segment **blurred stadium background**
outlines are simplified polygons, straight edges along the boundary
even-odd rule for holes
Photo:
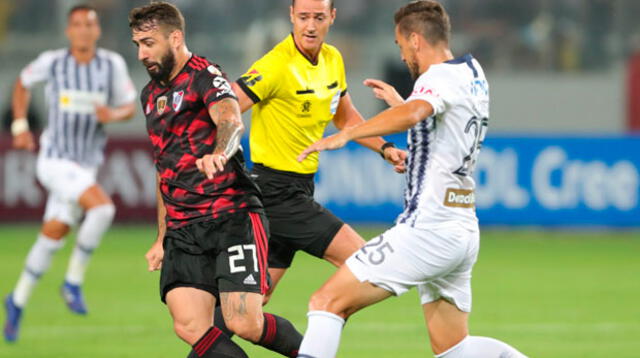
[[[640,310],[636,302],[640,294],[640,135],[640,2],[633,0],[442,0],[452,17],[454,55],[470,51],[484,66],[492,91],[490,127],[478,165],[477,211],[483,226],[483,248],[474,278],[475,307],[471,322],[472,333],[500,337],[534,357],[639,357],[640,347]],[[56,293],[70,244],[42,281],[26,311],[21,340],[15,345],[0,344],[0,357],[135,357],[145,354],[161,357],[186,356],[186,347],[173,336],[168,315],[157,298],[157,274],[146,274],[143,254],[154,238],[155,180],[141,111],[128,123],[108,126],[110,141],[101,181],[119,205],[115,228],[108,233],[88,273],[87,296],[92,314],[85,318],[70,317]],[[20,70],[43,50],[66,46],[64,31],[67,11],[77,0],[0,0],[0,115],[3,131],[0,140],[0,295],[11,290],[37,232],[46,196],[35,180],[35,154],[13,151],[8,133],[11,88]],[[218,62],[233,80],[290,31],[287,0],[175,0],[187,19],[187,40],[191,50]],[[340,49],[345,59],[350,93],[360,111],[367,117],[384,108],[361,83],[366,77],[388,80],[406,94],[412,84],[393,42],[392,14],[405,0],[337,0],[338,16],[327,41]],[[403,178],[393,173],[376,154],[351,146],[341,151],[324,153],[316,189],[317,197],[344,220],[354,224],[367,239],[389,226],[400,210]],[[431,356],[416,297],[414,293],[369,309],[350,320],[339,356],[360,357]],[[290,318],[304,331],[307,297],[333,269],[301,254],[268,308]],[[145,1],[99,0],[87,1],[98,8],[103,30],[100,46],[122,53],[139,90],[149,77],[137,60],[127,24],[127,11]],[[43,90],[35,89],[30,119],[34,128],[46,126]],[[268,352],[245,344],[251,356],[270,357]],[[403,134],[388,138],[402,146]]]

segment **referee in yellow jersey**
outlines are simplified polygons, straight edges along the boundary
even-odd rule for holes
[[[269,256],[270,289],[265,298],[265,303],[293,260],[296,251],[301,250],[339,266],[354,252],[364,245],[364,240],[350,227],[314,200],[314,175],[318,168],[319,156],[316,152],[300,163],[295,159],[306,147],[322,137],[325,128],[331,120],[338,129],[356,124],[364,120],[354,106],[348,93],[342,54],[334,47],[323,42],[336,16],[333,0],[292,0],[290,11],[293,32],[255,63],[233,86],[243,112],[253,107],[250,140],[251,159],[254,163],[253,176],[263,193],[263,202],[270,225]],[[378,152],[399,171],[403,171],[406,153],[379,137],[361,139],[360,144]]]

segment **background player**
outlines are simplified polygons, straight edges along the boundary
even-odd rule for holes
[[[190,53],[184,39],[184,18],[175,6],[162,1],[131,10],[129,20],[134,42],[138,47],[138,56],[152,79],[140,93],[157,170],[158,238],[146,255],[150,270],[161,269],[160,288],[161,298],[167,305],[172,317],[176,334],[193,347],[189,357],[246,357],[244,351],[213,325],[213,311],[219,297],[226,325],[241,337],[287,356],[295,356],[302,337],[286,319],[262,312],[263,295],[267,289],[267,229],[258,190],[246,171],[242,152],[238,150],[241,136],[244,130],[237,100],[227,80],[218,67],[204,58]]]
[[[351,228],[314,200],[314,175],[318,168],[319,155],[315,154],[303,163],[296,162],[297,154],[320,137],[331,120],[338,129],[358,124],[364,120],[354,106],[348,93],[343,61],[340,52],[323,41],[335,19],[336,11],[331,0],[293,0],[290,9],[290,17],[294,31],[258,61],[233,85],[243,112],[253,107],[250,137],[251,159],[255,163],[252,174],[262,191],[265,210],[270,223],[269,270],[272,283],[266,302],[291,263],[297,250],[302,250],[340,267],[348,256],[364,244],[364,240]],[[360,139],[359,143],[381,154],[383,158],[394,164],[397,171],[402,171],[406,154],[381,138]],[[222,321],[216,314],[216,322]]]
[[[300,161],[316,151],[341,148],[350,140],[405,131],[409,129],[407,177],[404,212],[398,217],[396,225],[378,237],[373,239],[351,257],[311,298],[308,327],[298,357],[333,358],[336,354],[342,329],[346,318],[358,310],[394,295],[400,295],[413,286],[418,288],[433,350],[437,357],[452,358],[515,358],[524,356],[506,343],[490,338],[468,335],[468,313],[471,309],[471,270],[477,258],[479,243],[479,230],[474,208],[474,182],[471,177],[488,122],[489,108],[488,84],[479,63],[469,54],[454,59],[449,48],[450,25],[448,16],[441,5],[434,1],[413,1],[395,13],[395,36],[403,60],[416,81],[413,92],[404,104],[398,100],[398,95],[388,87],[369,82],[376,90],[378,96],[387,99],[392,107],[362,124],[345,129],[312,145],[299,156]]]
[[[68,48],[44,52],[21,72],[13,91],[13,114],[12,131],[14,148],[35,150],[34,140],[26,119],[32,85],[45,80],[49,114],[48,126],[41,136],[37,167],[37,177],[49,193],[42,228],[26,259],[25,267],[13,291],[5,300],[7,318],[4,328],[4,336],[7,341],[16,341],[23,309],[39,278],[48,270],[54,254],[63,246],[65,236],[84,212],[84,219],[77,232],[77,242],[72,254],[61,293],[70,310],[79,314],[88,313],[81,290],[89,260],[112,221],[116,210],[112,202],[96,180],[97,169],[102,162],[106,136],[102,124],[130,119],[134,113],[135,90],[122,57],[115,53],[95,46],[101,34],[96,10],[86,4],[72,7],[68,14],[66,33],[69,43]]]

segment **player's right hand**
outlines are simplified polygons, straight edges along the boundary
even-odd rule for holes
[[[145,257],[147,261],[148,265],[148,271],[152,272],[160,269],[162,265],[162,262],[164,254],[164,250],[162,244],[162,240],[156,240],[149,250],[146,254]]]
[[[13,147],[17,149],[21,149],[31,151],[35,151],[35,144],[34,140],[33,135],[30,131],[26,131],[13,137]]]
[[[213,179],[213,176],[218,172],[224,171],[224,167],[228,160],[227,156],[223,153],[219,154],[208,154],[196,160],[196,165],[199,171],[205,174],[208,179]]]
[[[307,158],[311,153],[338,149],[344,147],[349,140],[348,137],[347,132],[349,129],[348,127],[334,134],[327,137],[322,138],[309,146],[297,157],[298,162],[301,162]]]
[[[394,87],[382,81],[374,79],[367,79],[362,83],[372,89],[376,98],[384,100],[390,107],[392,107],[403,104],[404,102],[403,98],[399,94]]]

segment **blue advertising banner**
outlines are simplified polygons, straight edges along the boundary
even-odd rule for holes
[[[640,227],[640,137],[627,136],[611,137],[512,137],[494,136],[486,139],[474,174],[477,181],[476,201],[477,213],[482,225],[590,226],[627,227]],[[397,174],[377,154],[351,142],[345,149],[321,153],[320,169],[316,178],[316,199],[347,222],[392,222],[401,211],[405,177]],[[387,137],[400,146],[404,146],[405,135]]]

